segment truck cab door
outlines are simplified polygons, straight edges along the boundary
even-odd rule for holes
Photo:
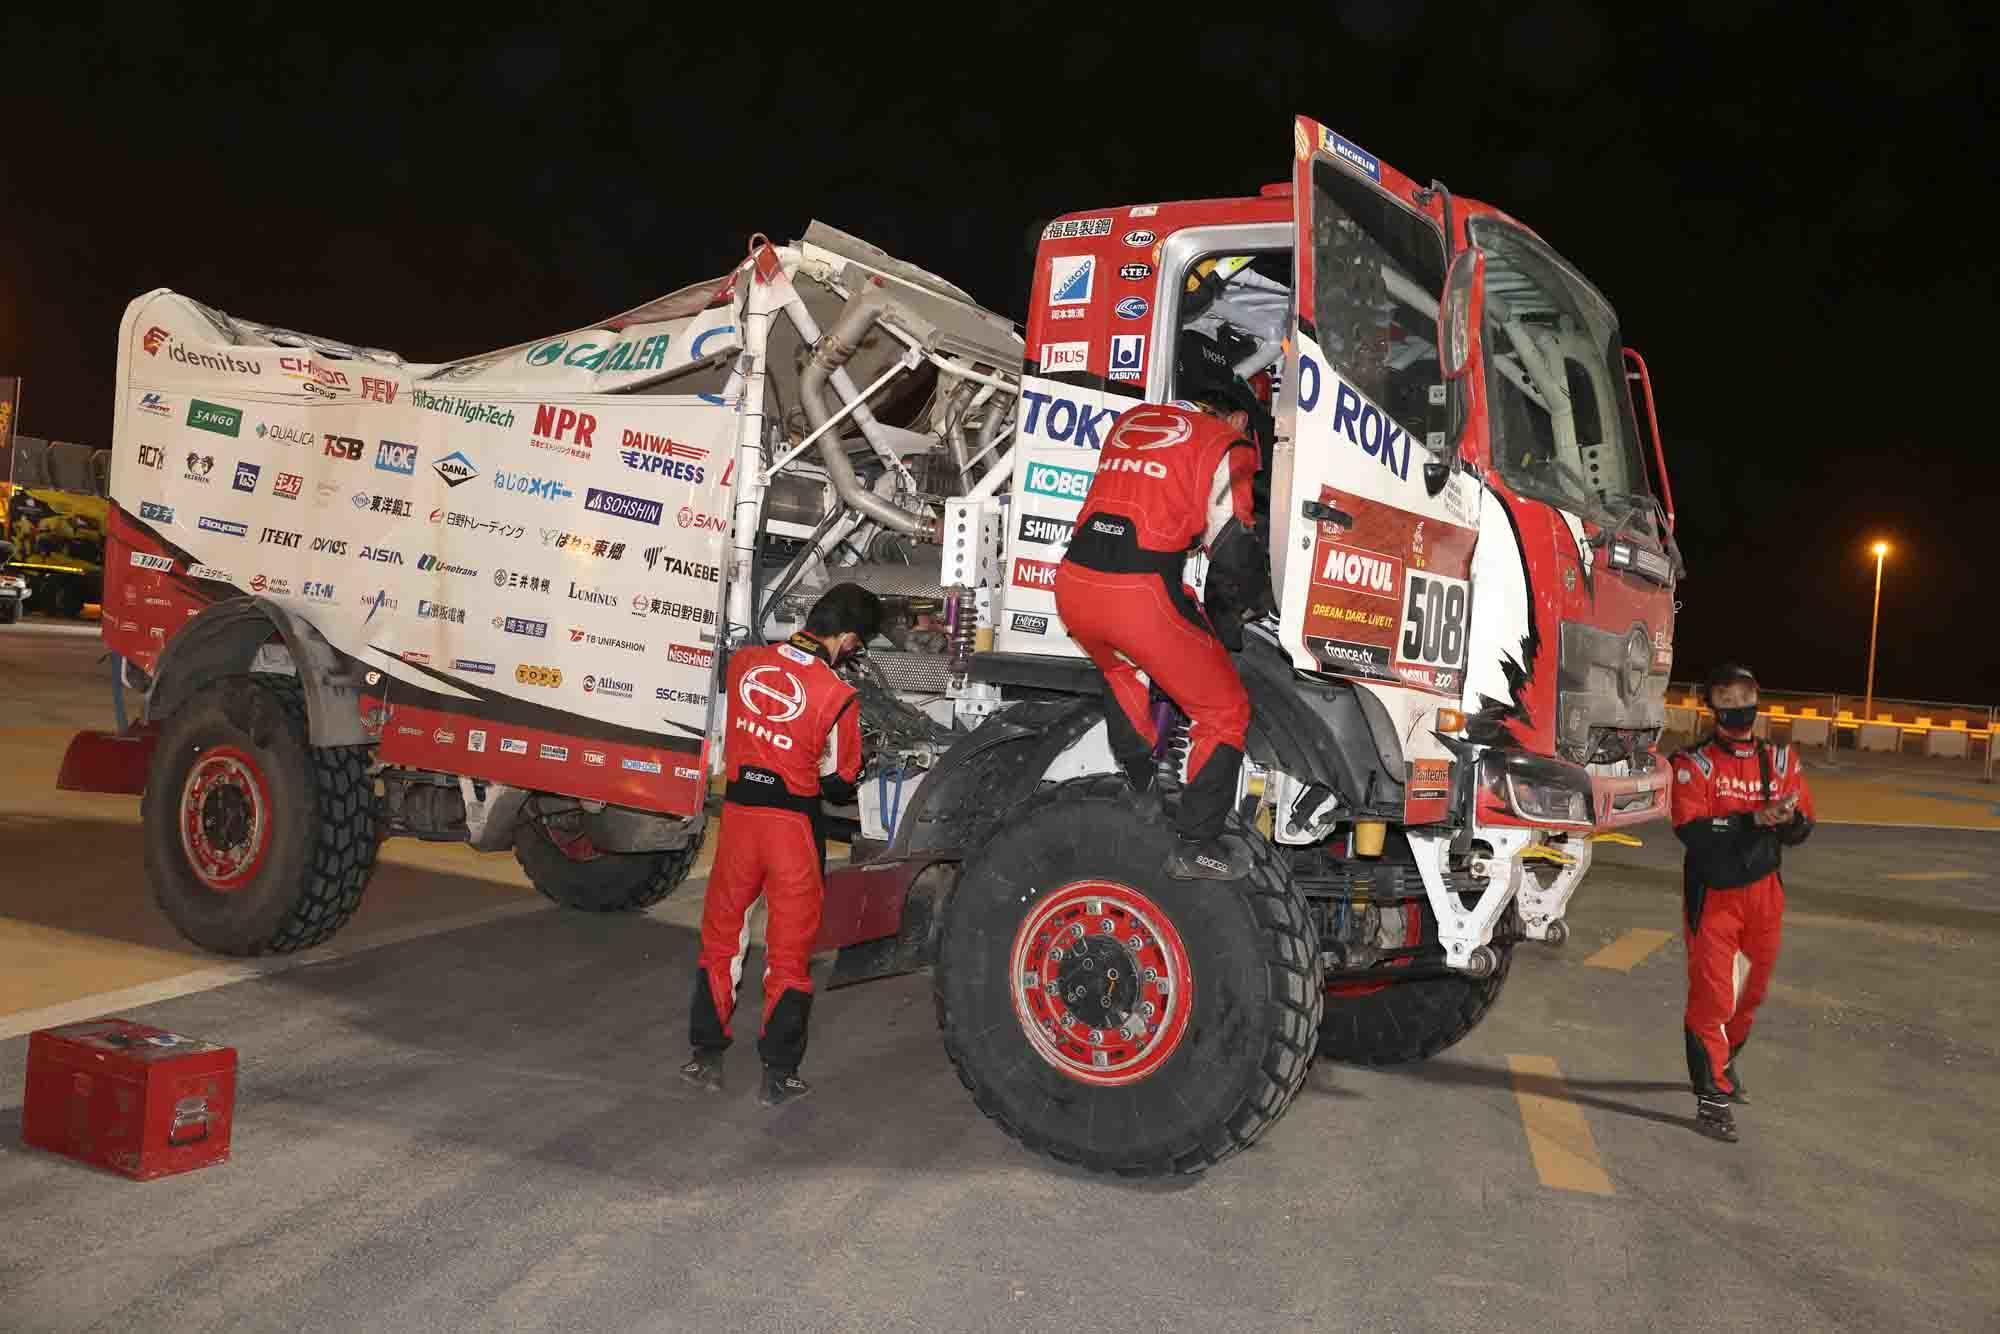
[[[1472,558],[1480,519],[1480,486],[1452,455],[1436,461],[1427,444],[1449,414],[1436,334],[1450,256],[1437,202],[1418,204],[1416,183],[1329,129],[1301,116],[1295,124],[1294,215],[1294,317],[1290,331],[1273,461],[1272,566],[1283,642],[1297,668],[1366,682],[1396,717],[1414,727],[1419,714],[1462,695],[1469,644]]]

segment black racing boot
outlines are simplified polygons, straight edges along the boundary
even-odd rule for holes
[[[1203,879],[1225,881],[1240,880],[1247,875],[1252,865],[1251,853],[1241,837],[1231,834],[1224,834],[1214,838],[1200,841],[1179,835],[1166,861],[1166,872],[1174,878],[1184,880]]]
[[[1748,1105],[1751,1101],[1735,1063],[1736,1058],[1741,1049],[1740,1044],[1730,1050],[1730,1058],[1724,1073],[1731,1086],[1731,1092],[1726,1095],[1732,1103],[1739,1105]]]
[[[678,1071],[686,1082],[709,1093],[720,1093],[723,1088],[723,1053],[718,1050],[707,1050],[696,1048],[689,1059]]]
[[[766,1065],[758,1095],[759,1104],[769,1107],[777,1107],[803,1097],[810,1093],[811,1087],[794,1072],[781,1070]]]
[[[1698,1097],[1695,1129],[1709,1137],[1731,1143],[1737,1142],[1739,1137],[1727,1095],[1705,1095]]]

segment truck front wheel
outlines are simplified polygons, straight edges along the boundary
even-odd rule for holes
[[[368,773],[368,747],[312,747],[301,685],[290,675],[259,674],[224,677],[201,689],[167,719],[154,753],[142,801],[146,870],[161,908],[186,939],[215,953],[244,956],[295,951],[325,942],[354,914],[372,871],[377,847],[377,805]]]
[[[1462,1040],[1476,1027],[1497,999],[1508,977],[1514,948],[1510,943],[1492,946],[1499,963],[1486,978],[1460,974],[1399,982],[1375,981],[1360,983],[1329,981],[1319,1033],[1318,1055],[1330,1061],[1379,1067],[1425,1060]],[[1425,906],[1421,911],[1423,929],[1434,932],[1434,920]],[[1512,921],[1511,908],[1505,920]]]
[[[705,836],[705,825],[680,849],[649,853],[609,853],[596,850],[579,829],[566,828],[560,815],[546,819],[525,817],[515,830],[514,851],[518,863],[539,892],[562,907],[589,912],[638,911],[659,902],[686,879],[700,852]]]
[[[969,859],[945,910],[933,985],[946,1050],[981,1111],[1029,1148],[1096,1171],[1142,1176],[1201,1172],[1254,1142],[1281,1117],[1306,1078],[1322,1000],[1318,955],[1306,904],[1263,839],[1237,824],[1256,854],[1252,873],[1238,884],[1172,880],[1163,871],[1173,832],[1163,816],[1137,811],[1122,777],[1097,775],[1055,785],[1019,804]]]

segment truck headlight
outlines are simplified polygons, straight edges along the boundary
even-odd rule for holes
[[[1507,777],[1507,791],[1510,806],[1521,816],[1528,819],[1584,825],[1591,824],[1589,795],[1565,786],[1523,778],[1511,773]]]
[[[1593,789],[1590,774],[1582,768],[1556,759],[1515,750],[1489,751],[1483,761],[1486,782],[1494,793],[1505,799],[1508,809],[1521,818],[1532,822],[1587,827],[1593,825]]]

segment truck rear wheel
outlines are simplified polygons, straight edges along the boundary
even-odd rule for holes
[[[684,848],[654,853],[610,853],[597,851],[579,831],[565,830],[560,823],[526,817],[516,828],[514,842],[515,858],[540,893],[565,908],[593,912],[639,911],[660,901],[685,880],[704,844],[706,828],[699,829]]]
[[[377,805],[368,773],[368,748],[310,746],[303,692],[296,677],[260,674],[225,677],[201,689],[167,719],[154,753],[142,802],[146,869],[161,908],[185,938],[211,952],[247,956],[296,951],[327,941],[354,914],[373,868],[377,847]]]
[[[1133,1177],[1200,1172],[1256,1141],[1286,1110],[1307,1076],[1322,998],[1317,948],[1305,903],[1262,838],[1236,824],[1256,855],[1252,874],[1236,885],[1170,879],[1162,868],[1174,834],[1163,816],[1138,811],[1122,777],[1097,775],[1053,786],[1015,806],[986,844],[971,853],[944,913],[934,979],[936,1009],[946,1051],[980,1109],[1023,1145],[1062,1161]]]

